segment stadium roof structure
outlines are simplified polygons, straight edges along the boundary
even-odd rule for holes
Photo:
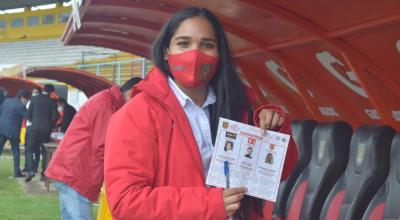
[[[26,75],[30,77],[34,77],[51,79],[59,81],[65,83],[74,87],[84,92],[88,98],[100,91],[111,87],[115,85],[114,83],[104,78],[97,76],[94,74],[79,70],[61,67],[41,67],[39,68],[31,68],[26,71]]]
[[[50,4],[60,2],[67,2],[70,0],[3,0],[1,1],[0,2],[0,10],[6,10],[20,8],[37,6],[42,5]]]
[[[18,77],[0,77],[0,87],[4,88],[9,94],[9,95],[14,96],[18,93],[18,91],[22,89],[31,90],[34,88],[43,88],[43,86],[34,82],[30,80],[23,79]]]
[[[312,118],[322,121],[346,120],[356,127],[362,124],[386,123],[400,131],[400,61],[400,0],[377,1],[373,0],[364,0],[361,5],[356,1],[339,0],[335,1],[322,1],[308,0],[302,1],[280,0],[240,0],[236,1],[192,0],[190,5],[208,8],[216,14],[223,23],[230,42],[231,48],[245,85],[252,89],[262,101],[283,104],[294,118]],[[75,31],[73,21],[69,22],[62,38],[65,43],[106,47],[129,52],[149,58],[151,45],[165,22],[178,10],[188,6],[188,0],[156,0],[152,1],[138,0],[133,1],[121,0],[86,0],[80,8],[81,28]]]

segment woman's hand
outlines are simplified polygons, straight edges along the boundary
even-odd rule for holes
[[[259,114],[259,124],[263,134],[264,134],[266,130],[273,130],[277,127],[281,126],[284,122],[285,118],[283,117],[272,109],[263,109]]]
[[[225,210],[228,216],[231,216],[236,213],[236,212],[240,207],[240,202],[243,197],[244,197],[244,193],[247,192],[247,188],[243,187],[240,187],[236,188],[232,188],[223,190],[223,193],[222,193]]]

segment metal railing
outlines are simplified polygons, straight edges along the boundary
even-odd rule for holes
[[[149,61],[144,58],[137,58],[135,59],[116,61],[106,62],[90,64],[81,64],[77,66],[77,69],[82,70],[96,74],[97,76],[101,76],[119,85],[120,85],[131,77],[135,76],[144,78],[147,72],[149,67],[153,65]]]

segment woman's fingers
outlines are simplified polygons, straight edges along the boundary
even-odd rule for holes
[[[244,193],[247,192],[247,188],[243,187],[240,187],[236,188],[232,188],[223,190],[223,193],[222,193],[224,205],[227,215],[230,216],[234,214],[239,208],[240,206],[240,202],[243,198],[244,197]]]
[[[234,187],[236,188],[231,188],[223,190],[223,198],[224,198],[234,195],[238,194],[242,194],[246,192],[247,192],[247,188],[243,187]]]
[[[265,131],[269,129],[271,125],[272,119],[274,114],[275,113],[270,110],[266,109],[264,109],[260,112],[259,116],[260,122],[259,120],[260,130],[261,128],[263,135],[265,132]]]
[[[228,216],[230,216],[236,213],[237,211],[240,207],[241,203],[239,202],[237,203],[231,204],[227,206],[225,206],[226,212]]]
[[[281,115],[274,111],[270,109],[263,109],[259,114],[259,123],[262,134],[265,134],[265,131],[268,130],[272,130],[280,126],[284,123],[284,117],[281,116]]]
[[[239,202],[243,199],[244,195],[245,194],[236,194],[225,198],[224,200],[224,204],[227,206],[231,204],[237,203]]]
[[[281,117],[278,113],[275,113],[272,119],[271,126],[270,125],[270,130],[272,130],[278,126],[279,121]]]
[[[284,121],[284,117],[280,117],[279,120],[278,125],[279,127],[283,125]]]

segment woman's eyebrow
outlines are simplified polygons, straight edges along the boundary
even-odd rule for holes
[[[192,38],[188,36],[178,36],[173,39],[175,40],[189,40]]]
[[[208,41],[217,42],[215,38],[202,38],[203,41]]]
[[[173,39],[175,40],[189,40],[192,38],[188,36],[178,36]],[[201,39],[204,41],[216,42],[215,43],[218,41],[214,38],[208,38],[206,37]]]

